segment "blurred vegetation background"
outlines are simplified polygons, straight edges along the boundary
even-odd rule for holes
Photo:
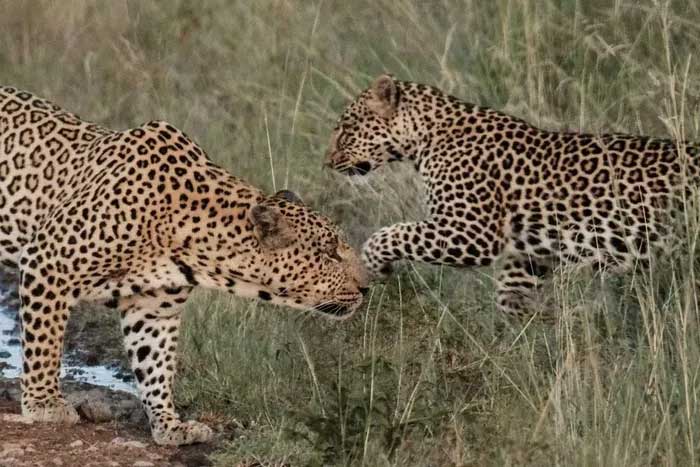
[[[363,180],[350,179],[320,169],[332,125],[347,101],[385,70],[399,78],[434,84],[465,100],[504,110],[545,128],[634,133],[697,140],[700,121],[700,4],[691,0],[436,0],[84,1],[0,1],[0,82],[34,92],[88,119],[113,128],[127,128],[155,118],[168,120],[199,142],[216,162],[267,191],[289,188],[342,225],[357,246],[377,227],[423,215],[421,185],[410,167],[391,167]],[[680,227],[684,235],[675,253],[653,268],[619,277],[598,277],[586,271],[564,270],[557,275],[552,293],[562,307],[562,322],[554,327],[513,327],[494,311],[490,268],[468,272],[409,264],[386,284],[375,286],[361,315],[339,325],[209,292],[200,292],[189,306],[183,338],[179,404],[197,416],[236,428],[236,436],[213,457],[221,465],[252,465],[254,460],[279,465],[496,465],[699,465],[700,452],[700,340],[695,283],[696,216],[690,208]]]

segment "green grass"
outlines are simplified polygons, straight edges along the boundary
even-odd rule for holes
[[[267,190],[289,188],[342,225],[357,246],[378,226],[422,216],[420,185],[410,167],[389,168],[367,180],[355,181],[321,170],[321,160],[333,123],[345,102],[383,71],[436,85],[466,100],[502,109],[546,128],[640,133],[697,140],[700,122],[700,5],[692,1],[551,0],[547,1],[297,1],[25,2],[0,0],[0,81],[38,93],[90,119],[121,129],[155,118],[168,120],[196,139],[220,165]],[[236,429],[236,436],[214,456],[221,465],[247,465],[255,459],[278,465],[433,465],[686,466],[700,463],[700,335],[695,285],[696,219],[691,215],[681,224],[689,232],[673,254],[648,271],[599,278],[586,271],[564,270],[555,279],[551,294],[561,303],[564,318],[557,327],[512,327],[494,311],[491,269],[464,271],[408,265],[385,285],[375,286],[362,313],[350,322],[339,324],[202,291],[190,303],[183,338],[179,404]]]

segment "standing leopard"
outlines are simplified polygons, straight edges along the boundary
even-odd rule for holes
[[[59,376],[65,327],[72,307],[79,302],[99,302],[120,311],[125,345],[156,443],[174,445],[208,441],[213,432],[202,423],[181,421],[174,409],[172,386],[176,363],[176,346],[183,307],[193,287],[202,286],[339,318],[349,317],[359,306],[367,286],[361,260],[329,220],[311,211],[293,193],[285,191],[269,196],[213,164],[199,146],[167,122],[154,121],[127,131],[113,131],[85,121],[34,95],[8,87],[0,87],[0,264],[18,268],[23,357],[21,413],[35,421],[75,423],[79,417],[59,391]]]
[[[539,288],[554,266],[563,262],[596,265],[615,272],[631,268],[637,262],[648,263],[654,250],[666,246],[669,235],[669,215],[675,203],[700,181],[700,145],[648,137],[612,134],[598,135],[542,130],[522,120],[498,111],[466,103],[436,88],[383,75],[346,107],[332,135],[324,165],[348,175],[363,175],[393,161],[411,161],[426,185],[429,219],[420,222],[400,223],[382,228],[365,241],[362,256],[371,274],[382,276],[390,272],[393,261],[412,260],[439,265],[462,266],[486,266],[498,259],[503,264],[497,276],[497,307],[511,317],[527,320],[537,313],[548,320],[553,318],[552,310],[537,299]]]

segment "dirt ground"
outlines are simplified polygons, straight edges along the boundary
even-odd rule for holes
[[[74,381],[70,376],[62,381],[62,390],[81,415],[81,422],[74,426],[34,423],[21,417],[19,380],[0,377],[0,467],[61,467],[99,467],[158,467],[165,466],[180,467],[211,466],[208,456],[217,446],[217,442],[178,448],[162,447],[152,442],[146,417],[139,401],[134,395],[91,384]],[[118,318],[96,313],[92,310],[78,310],[67,333],[66,354],[70,362],[88,365],[103,364],[112,366],[130,376],[126,368],[118,325]],[[16,309],[17,296],[14,287],[16,277],[0,269],[0,296],[0,306],[10,309]],[[223,429],[219,431],[218,442],[232,434]],[[214,429],[216,424],[209,423]]]
[[[1,388],[7,385],[7,380],[0,384],[0,467],[51,467],[56,466],[75,467],[118,467],[125,466],[156,467],[167,466],[180,467],[209,466],[208,454],[215,448],[215,444],[203,444],[179,448],[162,447],[153,443],[143,419],[139,417],[132,417],[128,419],[117,417],[107,422],[97,423],[84,420],[74,426],[34,423],[23,418],[20,414],[20,404],[16,397],[18,393],[15,382],[11,382],[10,390]]]

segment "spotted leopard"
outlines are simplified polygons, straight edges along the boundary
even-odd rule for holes
[[[176,365],[176,350],[181,313],[192,288],[199,286],[225,290],[234,294],[321,313],[336,318],[348,318],[360,305],[366,286],[361,260],[330,221],[309,209],[293,193],[285,191],[269,196],[210,162],[203,150],[182,132],[166,122],[154,121],[126,131],[114,131],[85,121],[32,94],[9,87],[0,87],[0,263],[20,270],[19,288],[23,354],[22,413],[33,420],[70,423],[78,421],[78,414],[64,399],[59,389],[59,375],[65,327],[72,307],[79,302],[101,302],[121,312],[124,341],[156,443],[178,445],[209,440],[213,432],[197,421],[181,421],[174,408],[172,384]]]
[[[365,242],[362,255],[370,272],[379,276],[387,274],[396,260],[410,260],[450,266],[487,266],[499,259],[501,267],[497,277],[497,307],[509,315],[528,320],[536,313],[548,319],[555,315],[552,305],[543,304],[537,292],[553,268],[562,262],[593,265],[612,271],[622,271],[650,260],[655,250],[668,246],[671,206],[700,181],[700,144],[640,136],[547,131],[505,113],[465,102],[431,86],[398,80],[384,74],[345,108],[333,133],[324,164],[347,175],[363,175],[393,161],[411,161],[427,187],[428,220],[382,227]]]

